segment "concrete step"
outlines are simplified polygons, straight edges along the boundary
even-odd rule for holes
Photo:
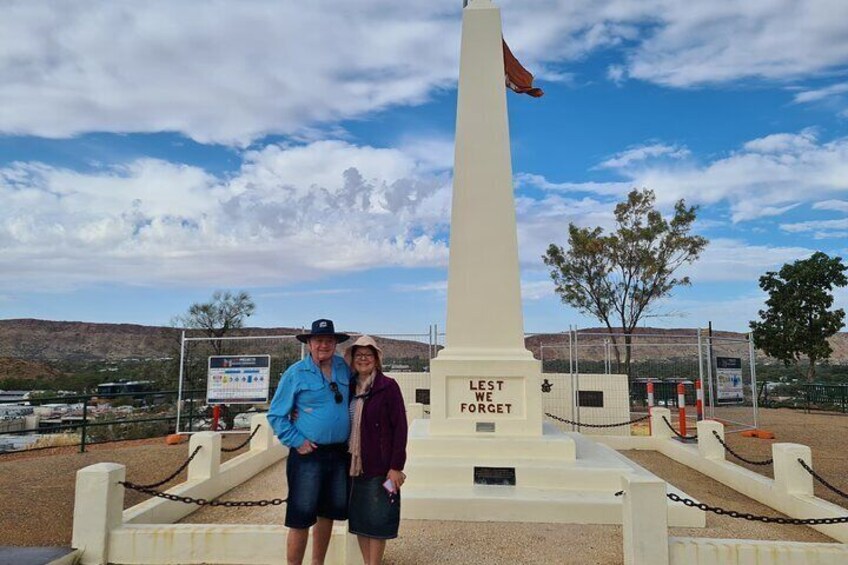
[[[408,442],[408,452],[416,457],[469,457],[482,458],[507,454],[511,457],[518,458],[558,460],[574,460],[576,453],[575,441],[570,435],[554,430],[537,437],[514,437],[477,435],[471,436],[430,436],[429,431],[429,422],[425,420],[415,420],[410,430]]]
[[[634,472],[623,464],[597,467],[577,461],[558,462],[545,460],[496,458],[482,459],[427,457],[408,462],[405,471],[408,477],[407,484],[413,486],[427,486],[470,485],[474,483],[474,467],[496,467],[515,468],[516,484],[520,486],[572,490],[578,489],[614,492],[620,488],[622,474]]]
[[[622,524],[622,498],[614,496],[614,491],[558,490],[542,488],[477,485],[465,486],[415,487],[408,484],[404,486],[402,497],[402,515],[404,519],[476,521],[490,521],[587,524]],[[705,527],[705,517],[702,511],[669,501],[668,506],[669,525],[677,527]]]

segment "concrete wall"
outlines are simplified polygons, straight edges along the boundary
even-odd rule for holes
[[[78,470],[75,497],[72,546],[80,551],[82,564],[126,563],[200,563],[212,561],[214,553],[207,553],[207,547],[219,551],[222,546],[214,539],[230,539],[235,547],[229,549],[240,558],[242,554],[237,548],[236,537],[220,535],[210,536],[210,531],[201,527],[193,534],[192,525],[177,527],[170,524],[195,511],[199,506],[154,497],[123,511],[125,467],[114,463],[100,463]],[[187,481],[166,491],[170,494],[209,499],[217,498],[287,455],[287,450],[281,446],[270,427],[264,414],[253,416],[250,427],[257,432],[251,440],[249,450],[221,465],[221,434],[212,432],[201,432],[193,435],[189,444],[189,455],[199,446],[200,450],[189,465]],[[190,541],[197,545],[184,547],[172,543],[177,537],[184,542]],[[223,534],[229,528],[216,525],[216,533]],[[197,555],[186,561],[185,554]],[[279,555],[279,546],[273,549]]]
[[[848,546],[842,544],[790,542],[786,541],[771,541],[723,539],[679,538],[673,537],[669,539],[670,565],[745,565],[749,564],[764,565],[804,564],[815,565],[840,565],[848,563]]]

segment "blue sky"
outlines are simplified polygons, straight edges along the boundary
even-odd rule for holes
[[[34,0],[0,1],[0,317],[164,324],[217,289],[248,290],[258,305],[250,325],[300,326],[327,315],[345,329],[380,333],[427,332],[430,324],[444,325],[451,177],[461,14],[461,0],[408,3],[385,0],[110,2],[63,3]],[[611,227],[613,206],[633,187],[652,187],[664,212],[679,198],[701,207],[696,231],[712,241],[700,260],[687,270],[694,283],[657,306],[647,325],[744,330],[763,303],[757,277],[817,250],[846,257],[848,237],[848,3],[843,1],[507,0],[500,2],[506,39],[546,93],[541,100],[510,94],[509,105],[526,331],[555,331],[597,324],[558,301],[540,257],[550,242],[565,244],[568,222]],[[848,308],[848,292],[837,293],[838,305]]]

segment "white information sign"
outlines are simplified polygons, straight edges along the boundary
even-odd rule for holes
[[[744,401],[744,390],[742,376],[742,358],[716,357],[716,366],[717,398],[718,402],[727,403],[735,403]]]
[[[207,404],[214,404],[263,403],[268,401],[270,381],[270,355],[220,355],[209,357],[208,368],[207,397]]]

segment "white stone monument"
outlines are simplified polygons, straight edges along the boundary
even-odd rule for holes
[[[611,449],[595,443],[577,433],[565,433],[543,422],[541,395],[541,365],[524,346],[516,225],[512,178],[500,12],[489,0],[473,0],[463,11],[451,229],[446,346],[431,363],[430,419],[414,419],[410,430],[408,476],[403,495],[404,518],[461,520],[593,523],[621,523],[621,500],[612,494],[620,488],[622,476],[653,476]],[[669,520],[673,525],[704,526],[703,513],[678,505],[670,509]]]
[[[536,437],[543,435],[540,384],[541,365],[524,346],[518,253],[499,8],[487,0],[475,0],[464,10],[456,130],[454,180],[451,224],[446,346],[431,363],[431,410],[430,433],[434,435],[485,434]]]

